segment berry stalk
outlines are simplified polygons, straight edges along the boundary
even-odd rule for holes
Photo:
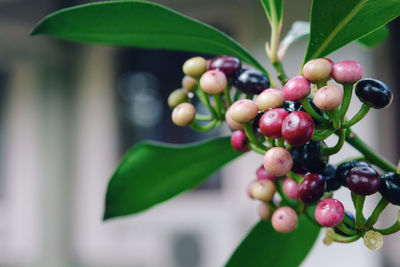
[[[368,228],[372,227],[377,221],[380,215],[387,206],[388,206],[389,202],[389,201],[382,197],[381,198],[370,217],[368,218],[365,224],[365,227]]]

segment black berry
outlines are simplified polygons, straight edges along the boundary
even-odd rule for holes
[[[369,167],[354,167],[349,170],[346,176],[346,184],[349,189],[353,192],[360,195],[370,195],[375,193],[379,190],[380,186],[380,175],[373,168]]]
[[[381,175],[381,185],[379,191],[383,197],[389,201],[391,203],[395,205],[400,205],[400,174],[396,174],[396,173],[391,172],[389,173],[385,173]]]
[[[270,84],[268,77],[259,71],[252,69],[244,69],[240,71],[239,71],[234,82],[234,86],[236,87],[244,93],[259,94],[265,90],[265,89],[269,88]]]
[[[336,167],[335,167],[332,165],[328,165],[325,169],[322,174],[325,178],[327,183],[326,190],[327,192],[334,191],[338,190],[341,186],[341,185],[340,181],[337,180],[335,175],[336,171]]]
[[[322,175],[315,173],[311,173],[307,175],[306,175],[304,179],[301,183],[298,188],[298,196],[301,201],[306,204],[311,204],[316,202],[321,198],[325,191],[326,183],[325,179]]]
[[[355,92],[359,99],[365,104],[373,108],[377,109],[381,109],[387,106],[391,103],[393,98],[393,94],[390,88],[384,83],[378,80],[370,78],[360,80],[355,87]]]
[[[304,169],[308,172],[322,173],[325,169],[328,163],[329,158],[323,154],[323,149],[327,145],[322,141],[316,141],[310,140],[309,142],[302,146],[298,148],[292,149],[298,151],[297,158],[296,158],[302,167]],[[297,153],[293,151],[293,153]]]
[[[366,167],[370,167],[371,165],[365,162],[361,161],[351,160],[353,161],[350,161],[342,163],[337,167],[335,175],[337,182],[338,180],[341,184],[345,186],[346,184],[345,179],[346,181],[346,176],[348,171],[354,167],[361,167],[365,166]]]

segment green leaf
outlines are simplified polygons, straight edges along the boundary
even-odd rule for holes
[[[257,68],[267,74],[264,68],[238,43],[222,32],[206,24],[190,18],[158,4],[145,1],[109,1],[82,5],[58,11],[44,18],[32,31],[32,35],[43,34],[51,35],[61,39],[78,42],[147,48],[152,49],[164,49],[199,52],[219,55],[224,54],[235,56]]]
[[[210,140],[204,142],[187,145],[175,145],[149,141],[142,142],[133,147],[123,158],[109,183],[106,196],[104,219],[136,213],[142,211],[171,198],[187,190],[193,189],[224,164],[235,158],[240,154],[231,147],[229,137],[223,137]]]
[[[311,31],[305,61],[306,62],[311,59],[325,56],[349,43],[361,38],[376,30],[395,18],[400,14],[400,0],[387,0],[383,1],[373,0],[336,0],[333,2],[330,0],[313,0],[311,15]]]
[[[311,222],[302,214],[299,218],[298,228],[293,232],[286,234],[279,233],[274,230],[270,222],[260,221],[250,232],[231,257],[226,266],[229,267],[258,267],[262,266],[275,267],[296,267],[300,265],[312,247],[320,231],[320,227]]]
[[[371,48],[381,43],[387,39],[390,33],[389,29],[385,26],[381,27],[376,30],[365,36],[357,41],[360,44],[366,48]]]
[[[260,0],[260,1],[264,8],[266,14],[269,20],[271,21],[275,19],[275,22],[279,23],[282,19],[283,15],[283,0]],[[276,14],[276,19],[275,17]]]

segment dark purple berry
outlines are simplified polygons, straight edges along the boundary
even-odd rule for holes
[[[321,198],[325,191],[326,183],[325,178],[320,174],[315,173],[311,173],[306,175],[304,179],[299,186],[298,191],[298,196],[301,201],[306,204],[312,204],[316,202]]]
[[[360,195],[370,195],[375,193],[379,190],[380,186],[380,175],[373,168],[369,167],[354,167],[349,170],[346,176],[346,184],[349,189],[353,192]]]
[[[307,169],[306,171],[301,164],[299,158],[300,160],[300,149],[295,147],[290,151],[293,161],[292,171],[296,173],[300,173],[303,174],[307,173]]]
[[[254,119],[252,123],[253,130],[256,131],[259,129],[259,125],[260,119],[263,115],[264,114],[263,112],[259,112],[255,118]]]
[[[335,167],[332,165],[328,165],[322,173],[322,175],[325,177],[327,184],[326,188],[326,192],[334,191],[338,190],[341,186],[341,183],[337,180],[335,175],[336,171],[336,167]]]
[[[317,141],[311,140],[303,146],[295,149],[299,151],[299,156],[298,160],[302,167],[308,172],[322,173],[325,169],[329,161],[329,157],[324,155],[323,149],[327,145],[322,141]]]
[[[238,58],[227,55],[222,55],[224,56],[219,56],[214,58],[210,60],[209,67],[210,70],[216,69],[223,72],[227,77],[228,78],[230,78],[234,77],[241,67],[241,63],[239,59]]]
[[[240,90],[245,93],[255,94],[259,94],[265,90],[265,89],[269,88],[270,84],[268,77],[259,71],[258,70],[250,69],[245,69],[240,71],[237,75],[235,80],[234,81],[234,86],[238,88]]]
[[[381,185],[379,191],[383,197],[389,201],[391,203],[395,205],[400,205],[400,174],[396,174],[396,173],[391,172],[389,173],[385,173],[381,175]]]
[[[390,88],[384,83],[378,80],[370,78],[360,80],[355,87],[355,92],[358,98],[365,104],[375,109],[379,109],[383,108],[391,104],[393,98],[393,94]]]
[[[353,161],[350,161],[342,163],[337,167],[335,175],[337,181],[338,181],[343,185],[345,186],[346,184],[345,179],[346,181],[346,176],[348,171],[354,167],[370,167],[371,165],[365,162],[361,161],[351,160]]]

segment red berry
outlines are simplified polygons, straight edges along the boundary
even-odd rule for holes
[[[354,167],[347,172],[346,179],[346,186],[353,192],[360,195],[370,195],[375,193],[379,190],[381,181],[380,176],[372,167]]]
[[[212,59],[211,60],[208,67],[211,70],[216,69],[223,72],[228,78],[230,78],[234,77],[236,73],[240,70],[241,66],[241,62],[238,58],[227,55],[222,55],[224,56],[219,56]]]
[[[261,165],[257,170],[256,172],[257,180],[270,180],[274,181],[278,178],[268,173],[265,169],[263,165]]]
[[[263,164],[264,162],[264,167],[268,173],[269,173],[274,176],[278,177],[286,175],[291,169],[293,164],[292,158],[290,152],[287,150],[281,147],[273,147],[268,150],[265,154]]]
[[[275,108],[268,111],[262,115],[262,116],[259,123],[259,127],[262,134],[270,138],[278,138],[282,137],[281,130],[283,121],[289,114],[288,112],[283,109],[279,108]]]
[[[330,198],[322,201],[318,204],[315,210],[315,214],[314,214],[317,221],[321,226],[328,227],[332,227],[337,225],[343,220],[345,213],[344,207],[342,203],[339,201],[335,199]]]
[[[288,115],[284,120],[282,126],[282,136],[288,144],[295,146],[301,146],[307,143],[311,138],[314,132],[314,127],[315,129],[314,123],[310,115],[305,112],[301,111],[295,111]]]
[[[273,213],[271,221],[273,227],[277,232],[284,233],[288,233],[294,231],[297,226],[298,221],[298,217],[296,211],[289,207],[280,207]]]
[[[291,179],[290,178],[286,178],[283,183],[283,191],[284,191],[286,195],[295,200],[299,199],[298,198],[298,194],[297,192],[298,188],[298,184]]]
[[[239,152],[245,152],[249,151],[249,147],[248,143],[249,143],[246,135],[244,131],[242,130],[237,130],[233,132],[231,138],[231,143],[234,149],[238,151]]]
[[[325,191],[326,184],[326,180],[325,179],[322,175],[316,173],[312,173],[307,175],[306,175],[304,179],[300,184],[298,188],[298,196],[301,201],[306,204],[311,204],[317,202],[323,195]]]
[[[305,77],[301,76],[296,76],[288,81],[284,86],[283,89],[283,95],[286,100],[290,100],[293,101],[298,100],[303,98],[309,94],[311,90],[311,86],[310,83]]]
[[[361,65],[357,62],[355,61],[343,61],[334,64],[331,75],[336,82],[343,84],[350,84],[354,83],[358,81],[362,78],[363,74],[363,69]]]

